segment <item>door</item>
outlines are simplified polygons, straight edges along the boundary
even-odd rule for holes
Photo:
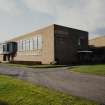
[[[3,61],[6,61],[7,59],[6,55],[4,53],[3,57]]]

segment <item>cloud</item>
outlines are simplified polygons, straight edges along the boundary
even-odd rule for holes
[[[89,0],[84,2],[81,0],[83,2],[77,5],[79,6],[74,7],[76,6],[73,7],[73,5],[70,9],[70,7],[65,7],[67,6],[63,7],[63,6],[58,7],[58,13],[57,11],[58,15],[57,18],[58,23],[63,24],[74,27],[87,30],[91,32],[92,32],[98,29],[98,28],[102,28],[105,27],[105,13],[104,15],[105,11],[104,7],[105,1],[105,0],[103,0],[103,2],[100,0]],[[60,12],[61,11],[63,12]]]
[[[72,27],[81,29],[89,31],[91,33],[92,33],[97,30],[101,28],[105,27],[105,13],[104,15],[105,11],[104,4],[105,4],[105,0],[77,0],[79,1],[71,0],[23,0],[26,6],[33,11],[37,11],[35,10],[42,12],[46,14],[46,13],[52,16],[53,17],[55,17],[56,23],[63,25],[70,26]]]
[[[37,11],[47,14],[51,15],[54,14],[55,10],[55,8],[53,0],[22,0],[23,2],[27,7],[28,8],[32,10],[33,11]]]
[[[96,35],[100,35],[105,33],[105,10],[104,6],[105,2],[105,0],[0,0],[0,33],[5,33],[6,30],[5,38],[2,39],[7,39],[6,34],[7,36],[12,35],[17,36],[15,35],[16,33],[19,34],[24,33],[32,30],[33,29],[38,28],[36,27],[47,25],[45,24],[55,23],[83,30],[86,30],[90,32],[90,36],[92,37]]]
[[[22,11],[21,10],[18,4],[19,2],[16,1],[18,0],[0,0],[0,12],[5,12],[12,15],[17,15],[21,14]]]

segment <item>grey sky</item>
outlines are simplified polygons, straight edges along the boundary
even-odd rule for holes
[[[10,38],[33,31],[41,27],[54,23],[63,25],[84,30],[89,31],[90,35],[90,38],[102,35],[105,35],[105,0],[0,0],[0,41],[8,40]]]

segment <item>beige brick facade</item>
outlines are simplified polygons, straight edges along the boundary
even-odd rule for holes
[[[43,65],[44,64],[49,64],[54,61],[54,27],[53,25],[42,29],[28,34],[15,38],[9,41],[13,41],[18,42],[20,40],[26,40],[32,38],[36,35],[41,35],[42,37],[42,49],[38,50],[27,51],[23,51],[17,52],[17,54],[15,58],[14,59],[14,60],[19,61],[41,61]],[[37,52],[38,54],[38,55],[36,54]]]
[[[0,55],[0,62],[4,61],[3,60],[3,55]]]

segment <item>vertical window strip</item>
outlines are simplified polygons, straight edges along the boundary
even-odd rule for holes
[[[28,45],[29,48],[29,52],[31,49],[31,40],[29,40],[29,47]]]
[[[38,49],[38,34],[37,36],[37,51]]]
[[[34,38],[33,40],[33,51],[34,49]]]
[[[24,43],[25,43],[25,50],[23,51],[26,51],[26,39]]]
[[[23,41],[22,39],[21,46],[21,51],[23,51]]]
[[[42,36],[40,35],[38,35],[38,47],[36,48],[41,49],[42,49]]]
[[[23,51],[22,46],[23,41],[21,39],[20,44],[20,51]]]
[[[23,51],[25,51],[25,40],[23,40]]]
[[[37,50],[37,37],[36,35],[33,39],[34,43],[34,50]]]
[[[18,41],[18,51],[30,51],[35,50],[42,49],[42,45],[43,47],[42,42],[42,36],[41,35],[37,35],[31,39],[26,40],[22,40]]]
[[[30,49],[32,52],[33,48],[33,39],[30,39]]]
[[[17,42],[18,46],[18,52],[19,50],[19,43],[20,41]]]

